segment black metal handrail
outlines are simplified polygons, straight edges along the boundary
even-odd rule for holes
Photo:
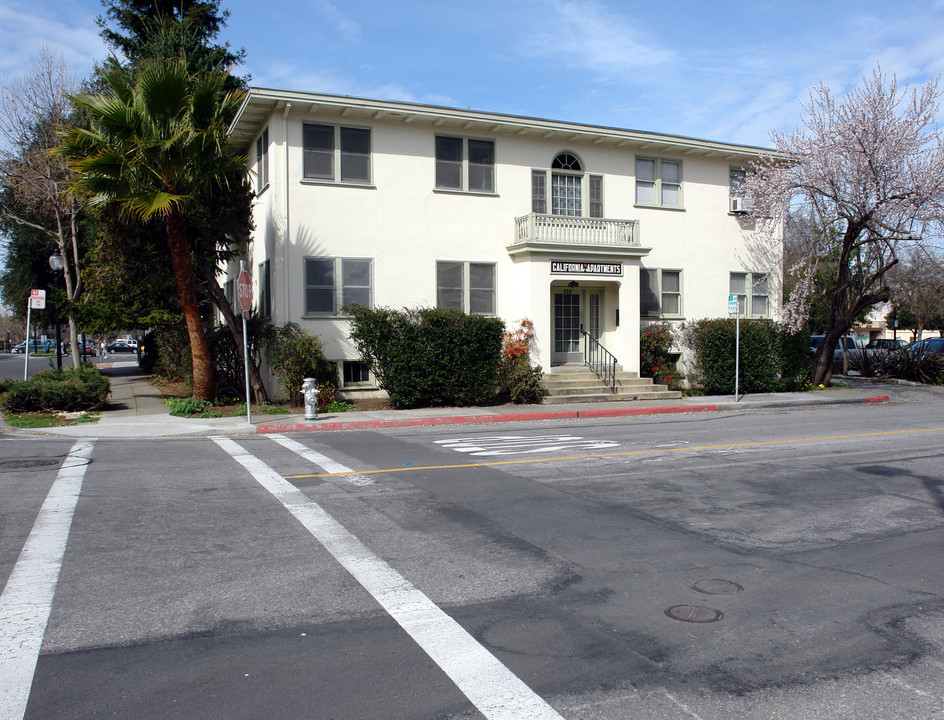
[[[617,393],[616,382],[616,370],[617,360],[612,354],[587,332],[583,330],[585,354],[585,364],[610,388],[613,393]]]

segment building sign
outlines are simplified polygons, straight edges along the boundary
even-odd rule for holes
[[[595,263],[560,261],[551,261],[551,274],[580,274],[589,275],[622,276],[622,263]]]

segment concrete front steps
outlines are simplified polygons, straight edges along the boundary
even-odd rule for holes
[[[622,371],[616,372],[617,389],[615,393],[591,370],[585,366],[559,366],[552,369],[543,376],[542,383],[545,393],[543,403],[547,405],[573,403],[610,402],[623,401],[676,399],[682,396],[680,392],[667,390],[667,386],[654,384],[651,378],[639,378],[637,373]]]

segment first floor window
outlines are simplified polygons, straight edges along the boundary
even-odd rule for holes
[[[371,307],[372,263],[371,259],[341,258],[306,258],[304,267],[305,277],[305,315],[337,315],[340,309],[355,303],[367,307]]]
[[[342,368],[343,385],[347,386],[359,384],[365,384],[370,382],[369,370],[367,364],[361,361],[343,361]]]
[[[440,261],[437,265],[437,308],[456,309],[472,314],[495,315],[495,268],[494,264],[480,263]]]
[[[268,259],[258,265],[260,288],[258,302],[258,310],[261,317],[266,319],[271,318],[271,286],[270,261]]]
[[[650,269],[640,268],[640,313],[643,318],[681,317],[683,311],[681,275],[681,270]]]
[[[742,316],[757,317],[767,317],[769,313],[768,290],[768,278],[766,274],[737,272],[730,274],[729,287],[729,294],[737,296],[739,312]]]
[[[224,286],[224,292],[227,303],[232,307],[234,306],[235,298],[235,280],[227,280]]]

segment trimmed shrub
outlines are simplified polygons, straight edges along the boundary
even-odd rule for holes
[[[371,309],[356,305],[346,309],[352,316],[351,337],[363,360],[371,369],[382,388],[389,393],[391,406],[398,408],[453,405],[460,406],[494,403],[504,325],[501,319],[467,314],[460,311],[424,308],[397,310],[386,308]]]
[[[747,320],[740,323],[740,374],[739,391],[745,393],[775,392],[800,388],[809,372],[810,360],[806,333],[786,334],[769,320]],[[685,344],[694,352],[693,380],[702,387],[706,394],[732,394],[735,388],[736,344],[736,325],[733,319],[705,319],[686,325],[683,334]]]
[[[302,329],[296,323],[287,323],[280,327],[272,328],[265,340],[270,366],[288,400],[297,406],[305,403],[300,389],[306,376],[315,378],[319,391],[318,398],[318,407],[324,407],[333,401],[335,391],[339,383],[339,378],[336,364],[327,360],[323,352],[323,345],[320,338]]]
[[[0,401],[5,411],[14,413],[63,411],[70,412],[93,410],[101,408],[106,404],[110,388],[109,381],[90,363],[85,363],[79,369],[48,370],[37,374],[27,381],[6,381],[0,385]]]

